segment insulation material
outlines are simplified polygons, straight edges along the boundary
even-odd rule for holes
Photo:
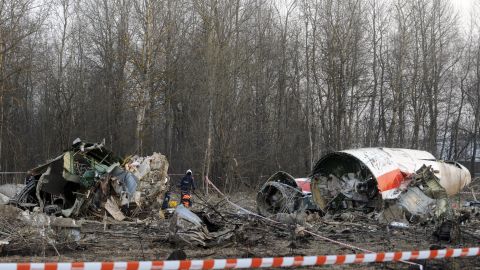
[[[131,162],[127,163],[125,167],[130,172],[138,178],[138,184],[137,191],[140,192],[141,196],[137,195],[135,202],[140,205],[158,203],[162,203],[165,194],[168,189],[169,181],[168,174],[167,174],[169,165],[168,161],[164,155],[154,152],[151,156],[143,157],[135,156],[131,158]]]

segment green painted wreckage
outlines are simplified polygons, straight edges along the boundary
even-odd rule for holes
[[[122,159],[104,147],[104,143],[89,143],[76,139],[70,147],[60,155],[44,164],[30,170],[26,179],[26,186],[11,199],[9,203],[23,209],[33,210],[35,208],[47,214],[60,215],[67,217],[75,217],[90,214],[101,216],[107,212],[117,220],[122,220],[136,212],[141,204],[145,204],[145,198],[139,190],[142,178],[153,178],[150,182],[155,184],[155,188],[142,185],[141,189],[150,190],[149,198],[162,197],[168,181],[167,171],[168,163],[165,157],[156,153],[150,157],[132,157],[128,159]]]

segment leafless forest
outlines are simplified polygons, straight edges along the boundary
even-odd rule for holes
[[[173,174],[192,168],[195,173],[206,175],[228,189],[252,184],[250,180],[283,168],[295,175],[307,175],[319,156],[329,151],[361,146],[382,146],[427,149],[439,158],[472,161],[477,155],[480,136],[480,24],[478,6],[471,7],[473,21],[464,21],[449,0],[306,0],[288,1],[256,0],[1,0],[0,5],[0,171],[23,171],[59,153],[77,137],[91,141],[106,140],[106,146],[121,155],[161,152],[168,156]]]

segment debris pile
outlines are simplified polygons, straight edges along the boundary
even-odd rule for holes
[[[136,156],[126,160],[117,157],[109,150],[104,147],[104,143],[86,143],[77,138],[71,147],[61,155],[48,162],[29,171],[25,187],[10,200],[10,204],[33,211],[38,207],[38,211],[51,215],[62,215],[66,217],[76,217],[92,215],[102,217],[107,213],[117,220],[123,220],[127,217],[135,217],[147,207],[153,208],[158,205],[168,184],[168,162],[163,155],[156,153],[147,157],[140,157]]]
[[[284,172],[279,172],[273,175],[262,187],[257,196],[257,202],[258,212],[262,215],[267,216],[280,213],[292,213],[305,211],[309,202],[313,201],[322,214],[337,213],[348,210],[359,210],[365,213],[379,213],[376,218],[382,223],[386,223],[396,227],[408,227],[408,223],[418,223],[430,220],[437,224],[436,235],[443,240],[454,240],[456,224],[449,197],[457,194],[472,181],[469,171],[459,163],[436,160],[430,153],[424,151],[405,149],[381,148],[367,148],[340,151],[327,154],[316,163],[310,178],[306,180],[310,185],[308,191],[295,178]]]
[[[293,213],[298,211],[311,210],[318,210],[312,199],[312,195],[310,191],[310,182],[309,178],[295,178],[286,172],[280,171],[271,176],[260,189],[256,199],[258,212],[265,216],[273,215],[279,213]]]
[[[170,219],[170,223],[168,236],[169,242],[181,247],[185,246],[194,247],[192,246],[211,247],[221,246],[233,239],[239,226],[245,223],[239,215],[225,213],[225,209],[217,209],[206,201],[202,207],[196,209],[195,213],[190,210],[181,204],[176,207],[174,213]]]
[[[208,228],[204,222],[194,213],[182,205],[179,205],[171,218],[169,230],[169,237],[170,241],[181,245],[182,244],[206,246],[206,241],[213,239],[209,234]]]
[[[128,163],[125,166],[128,171],[132,172],[137,179],[139,179],[139,183],[134,199],[137,206],[144,208],[159,210],[169,186],[168,169],[169,164],[165,156],[155,152],[150,156],[142,157],[136,156],[132,157]]]
[[[311,185],[314,200],[321,210],[325,212],[353,208],[369,212],[382,209],[389,206],[394,205],[403,209],[409,217],[407,221],[413,221],[430,213],[432,204],[436,204],[436,217],[441,218],[447,212],[449,204],[448,197],[456,194],[471,182],[471,176],[467,169],[458,163],[439,161],[427,152],[407,149],[375,148],[366,148],[340,151],[329,154],[319,160],[313,169]]]

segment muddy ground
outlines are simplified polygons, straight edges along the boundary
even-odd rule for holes
[[[11,252],[3,251],[0,262],[9,262],[80,261],[118,261],[141,260],[165,260],[171,252],[179,247],[166,241],[170,220],[158,220],[155,216],[142,221],[119,222],[112,220],[93,219],[84,222],[81,228],[81,240],[77,243],[59,247],[56,252],[48,243]],[[206,205],[214,206],[224,217],[222,225],[236,226],[235,233],[230,240],[207,247],[183,247],[188,259],[289,256],[296,255],[323,255],[361,253],[360,251],[344,247],[308,235],[294,234],[294,226],[280,228],[258,220],[242,213],[217,196],[211,195],[207,199],[195,197],[193,211],[212,211]],[[470,216],[460,228],[466,232],[454,243],[440,242],[432,236],[433,224],[413,226],[407,229],[396,229],[381,225],[369,215],[355,213],[319,218],[312,216],[302,226],[323,236],[374,251],[405,251],[422,249],[454,247],[471,247],[478,246],[480,242],[480,207],[462,209]],[[480,269],[480,257],[442,260],[423,261],[424,269]],[[326,268],[343,269],[416,269],[404,263],[385,263],[318,267],[311,267],[307,269],[322,269]],[[243,193],[230,196],[231,200],[244,207],[251,210],[255,209],[254,193]],[[471,200],[473,195],[464,194],[451,200],[458,211],[463,204],[463,200]]]

